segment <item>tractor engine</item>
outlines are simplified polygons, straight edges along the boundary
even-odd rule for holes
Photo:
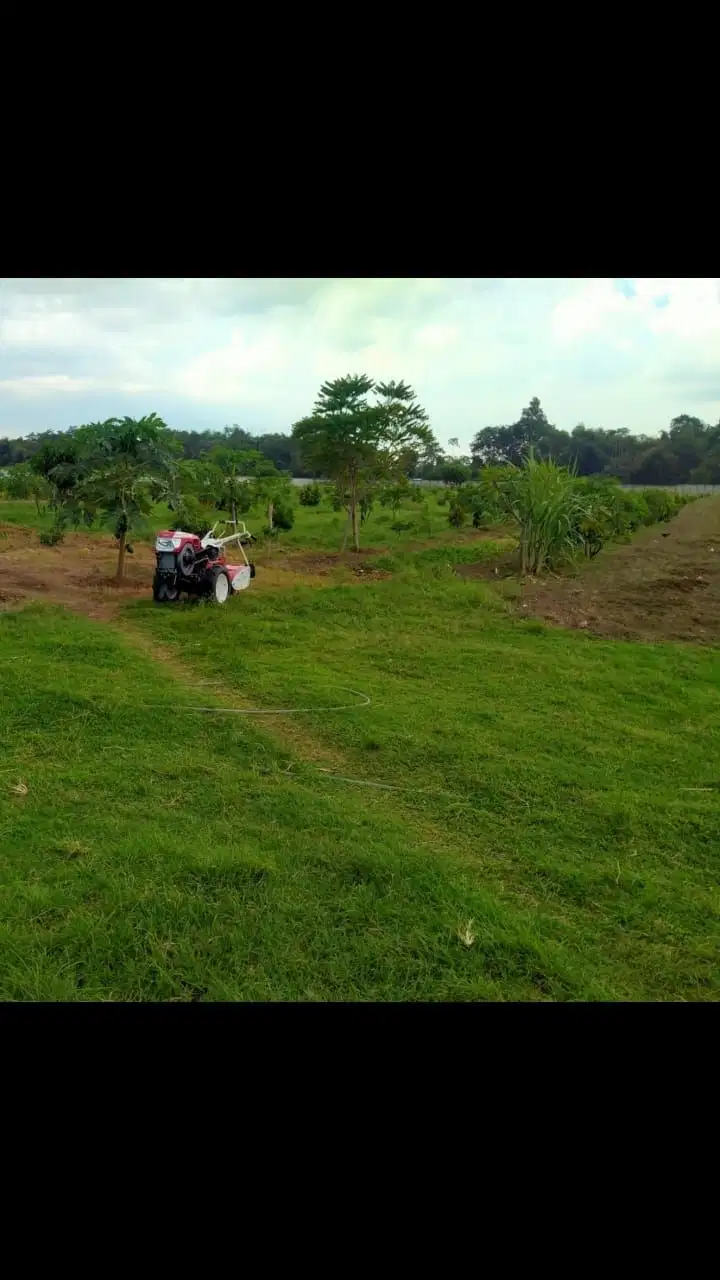
[[[153,598],[158,603],[177,601],[183,591],[189,596],[204,597],[223,604],[230,594],[247,587],[255,571],[240,547],[244,564],[227,564],[224,543],[236,540],[236,535],[231,538],[219,539],[212,537],[213,530],[202,539],[196,535],[179,529],[159,532],[155,541],[156,567],[153,582]]]
[[[159,532],[155,542],[156,566],[153,595],[156,600],[176,601],[181,591],[200,595],[209,561],[208,551],[202,547],[201,539],[196,535],[178,530]]]

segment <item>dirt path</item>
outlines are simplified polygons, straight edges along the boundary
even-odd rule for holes
[[[169,678],[177,681],[185,690],[192,689],[197,695],[197,704],[231,708],[247,708],[257,706],[257,701],[245,697],[235,688],[229,690],[226,682],[219,676],[215,680],[203,677],[171,647],[159,644],[156,639],[141,631],[126,618],[114,622],[114,629],[121,633],[124,641],[146,657],[165,666]],[[310,735],[302,718],[278,715],[254,721],[255,725],[279,746],[292,751],[299,757],[312,764],[330,769],[340,769],[345,763],[343,756]]]
[[[566,627],[586,629],[596,634],[649,641],[687,641],[713,645],[720,644],[720,498],[706,497],[689,503],[669,525],[656,525],[637,534],[630,543],[611,546],[573,576],[552,577],[526,581],[518,607],[524,612]]]

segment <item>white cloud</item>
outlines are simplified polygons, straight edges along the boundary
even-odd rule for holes
[[[559,303],[553,311],[553,333],[561,341],[574,341],[593,331],[601,331],[611,340],[620,340],[624,331],[632,327],[639,333],[646,331],[691,340],[713,337],[720,332],[720,292],[718,279],[709,278],[638,278],[631,282],[635,292],[629,297],[616,288],[613,279],[593,279],[583,289]]]
[[[192,398],[209,403],[226,404],[249,395],[260,378],[273,372],[282,361],[282,344],[278,334],[271,331],[261,332],[254,337],[248,326],[233,331],[226,345],[198,356],[177,374],[177,388]]]
[[[442,348],[453,345],[459,336],[458,330],[455,326],[447,324],[429,324],[420,329],[415,336],[415,340],[418,345],[433,348]]]
[[[0,427],[13,435],[121,412],[159,411],[178,427],[243,422],[252,429],[286,430],[310,408],[322,380],[351,371],[404,378],[415,386],[441,438],[458,435],[464,447],[480,426],[514,420],[532,395],[539,395],[552,421],[569,430],[578,420],[657,433],[677,412],[695,412],[715,421],[720,415],[720,297],[717,279],[639,278],[618,282],[608,278],[142,278],[4,279],[0,284]]]
[[[72,393],[76,394],[96,389],[102,385],[100,381],[87,378],[73,378],[66,375],[52,375],[32,376],[21,378],[11,378],[0,380],[0,390],[8,393],[30,398],[42,397],[55,393],[67,394]]]
[[[558,303],[552,312],[552,335],[560,342],[577,341],[604,327],[617,318],[627,316],[631,301],[614,288],[613,279],[591,280],[582,290]]]

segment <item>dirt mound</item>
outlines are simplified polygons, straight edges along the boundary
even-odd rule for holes
[[[650,641],[673,640],[715,645],[720,643],[720,498],[706,497],[687,505],[668,526],[654,526],[638,533],[629,544],[611,546],[575,574],[525,581],[519,607],[525,615],[532,614],[562,626],[586,629],[597,634]]]

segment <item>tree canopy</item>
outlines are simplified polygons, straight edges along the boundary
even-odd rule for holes
[[[170,491],[178,460],[179,447],[162,419],[154,413],[138,420],[129,417],[115,418],[78,428],[72,437],[73,445],[65,461],[56,461],[51,466],[52,455],[47,455],[42,465],[47,467],[46,479],[53,488],[59,525],[100,520],[107,524],[118,540],[117,580],[122,581],[129,534],[144,523],[156,502]]]
[[[295,424],[293,434],[305,463],[334,481],[346,504],[355,550],[359,550],[359,530],[362,504],[369,500],[373,489],[380,481],[393,479],[414,468],[419,458],[430,455],[436,443],[430,428],[427,414],[418,401],[412,387],[402,381],[377,383],[365,374],[353,374],[322,383],[312,414]]]

